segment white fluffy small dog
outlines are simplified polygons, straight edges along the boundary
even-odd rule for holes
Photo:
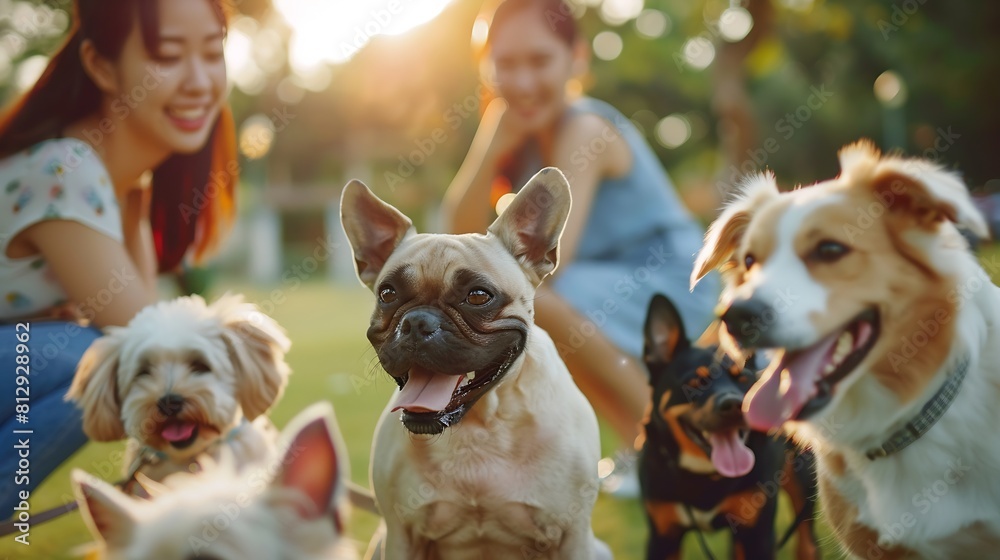
[[[103,337],[95,341],[82,358],[66,399],[74,399],[83,410],[83,430],[95,441],[114,441],[129,437],[125,468],[127,477],[137,471],[156,482],[172,472],[187,470],[196,456],[205,452],[217,459],[223,446],[241,466],[270,456],[278,433],[264,414],[281,396],[290,370],[283,357],[291,344],[280,326],[241,296],[227,294],[210,306],[199,296],[183,297],[149,306],[138,313],[126,327],[109,327]]]
[[[344,483],[348,478],[348,463],[330,407],[326,403],[308,408],[291,422],[278,453],[273,459],[237,473],[227,452],[217,464],[209,460],[197,477],[187,473],[170,474],[161,484],[145,482],[154,498],[148,501],[131,498],[107,483],[77,469],[71,476],[84,519],[95,538],[102,542],[101,555],[110,560],[156,559],[161,560],[185,560],[195,558],[219,560],[309,560],[313,559],[346,560],[357,558],[355,547],[343,535],[343,524],[348,513]]]

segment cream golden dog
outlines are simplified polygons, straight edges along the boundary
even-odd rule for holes
[[[138,313],[126,327],[112,327],[85,352],[66,398],[75,400],[83,411],[83,430],[95,441],[114,441],[129,437],[125,466],[127,476],[137,471],[156,481],[173,472],[187,469],[196,456],[205,452],[217,458],[222,447],[227,448],[239,466],[270,456],[278,433],[264,414],[281,396],[290,371],[283,357],[291,344],[278,324],[240,296],[225,295],[210,306],[199,296],[183,297],[149,306]]]
[[[591,510],[598,494],[599,433],[594,412],[574,383],[549,336],[532,322],[535,287],[557,266],[558,241],[570,208],[569,186],[561,172],[550,167],[532,178],[485,234],[447,235],[417,234],[408,218],[373,195],[361,182],[351,182],[342,197],[342,222],[351,243],[361,281],[377,295],[368,335],[382,365],[400,387],[378,423],[372,451],[372,486],[387,527],[382,557],[389,560],[539,558],[584,560],[611,556],[590,530]]]
[[[110,560],[183,560],[194,559],[233,560],[348,560],[356,558],[356,548],[342,535],[349,511],[343,482],[348,479],[348,464],[330,406],[325,404],[311,407],[293,419],[278,446],[283,452],[251,468],[237,469],[228,450],[217,463],[202,456],[202,471],[197,475],[181,472],[167,476],[162,484],[145,481],[153,500],[139,500],[79,470],[72,472],[73,484],[85,521],[99,543],[101,555]]]
[[[864,141],[840,151],[840,177],[781,194],[772,175],[752,177],[711,227],[695,267],[693,281],[719,267],[728,283],[720,308],[730,338],[743,347],[776,348],[775,358],[743,402],[746,420],[760,431],[788,427],[800,443],[812,445],[817,455],[821,505],[841,544],[856,558],[992,558],[1000,547],[1000,442],[995,435],[1000,418],[1000,294],[968,247],[956,225],[985,238],[988,230],[959,177],[930,162],[883,155]]]

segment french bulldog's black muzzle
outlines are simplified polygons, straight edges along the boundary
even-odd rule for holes
[[[508,318],[481,325],[477,330],[466,324],[464,330],[443,309],[430,305],[419,305],[403,312],[389,336],[369,330],[369,338],[378,349],[377,354],[383,367],[401,388],[405,386],[412,368],[418,367],[440,374],[459,376],[472,372],[476,373],[474,381],[456,390],[447,408],[438,412],[419,412],[403,411],[402,418],[404,425],[413,433],[440,433],[445,427],[456,424],[473,404],[497,382],[522,352],[527,340],[528,326],[521,321]],[[488,332],[484,328],[497,328]],[[385,337],[381,346],[376,345]]]

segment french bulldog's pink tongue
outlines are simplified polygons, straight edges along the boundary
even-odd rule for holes
[[[837,331],[808,348],[792,352],[785,351],[779,359],[774,360],[756,384],[749,391],[744,402],[744,417],[749,426],[757,431],[767,431],[778,428],[787,420],[793,418],[810,398],[816,385],[822,378],[824,368],[830,359],[834,345],[842,332]],[[782,373],[787,369],[789,380],[787,387],[782,393]]]
[[[166,440],[170,442],[176,442],[185,440],[190,438],[197,424],[189,422],[185,422],[183,423],[171,423],[164,426],[161,432],[161,436]]]
[[[751,471],[755,463],[755,457],[753,453],[744,443],[737,429],[725,432],[709,434],[709,441],[712,447],[711,459],[717,471],[724,476],[733,478],[743,476]]]
[[[409,378],[397,396],[392,412],[402,409],[412,412],[435,412],[443,410],[447,407],[455,390],[464,376],[458,375],[449,375],[436,373],[414,366],[409,372]]]

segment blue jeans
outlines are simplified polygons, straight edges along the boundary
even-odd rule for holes
[[[27,353],[17,353],[18,335],[22,337],[25,330],[14,325],[0,325],[0,373],[2,377],[0,397],[0,520],[10,517],[22,491],[30,492],[61,464],[88,441],[82,430],[82,415],[73,402],[64,401],[80,358],[93,341],[103,334],[96,328],[84,328],[72,323],[57,321],[29,322]],[[18,355],[29,357],[27,384],[18,387]],[[16,397],[25,397],[25,387],[28,394],[27,424],[22,422],[23,417],[16,407]],[[32,430],[27,434],[15,434],[14,430]],[[28,464],[24,470],[24,453]]]

